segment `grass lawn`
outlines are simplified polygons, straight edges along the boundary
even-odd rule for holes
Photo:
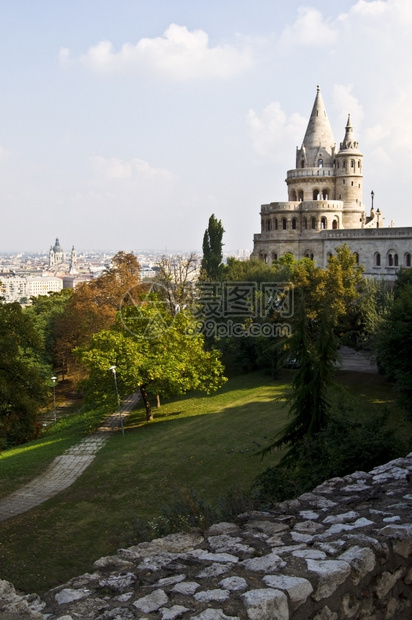
[[[233,485],[246,490],[255,476],[278,460],[279,454],[270,455],[262,461],[256,452],[286,421],[286,409],[281,405],[291,380],[289,371],[275,382],[259,372],[231,379],[218,393],[208,396],[196,394],[164,403],[155,413],[155,422],[146,423],[143,408],[139,408],[128,417],[124,437],[119,433],[114,434],[76,483],[47,502],[25,514],[0,524],[0,578],[9,580],[26,592],[42,592],[92,568],[93,561],[131,542],[126,535],[130,522],[136,517],[152,518],[184,488],[195,488],[199,495],[211,502]],[[35,475],[81,433],[78,420],[71,428],[59,431],[60,424],[42,439],[4,454],[0,459],[1,477],[10,476],[14,481],[1,487],[6,489],[27,478],[29,463],[35,461],[30,477]],[[340,373],[339,380],[366,415],[373,415],[384,406],[389,407],[394,424],[412,440],[412,423],[404,423],[402,415],[393,404],[393,394],[380,377],[358,373]],[[88,419],[84,424],[83,433],[97,421]],[[335,395],[336,401],[343,397],[340,392]]]

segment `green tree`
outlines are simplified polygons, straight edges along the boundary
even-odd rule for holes
[[[42,342],[32,318],[22,310],[19,303],[0,304],[0,347],[2,353],[0,359],[0,445],[5,446],[23,443],[34,438],[38,433],[37,415],[40,407],[45,404],[48,393],[45,377],[50,376],[42,361]]]
[[[73,292],[71,289],[64,289],[59,292],[52,292],[48,295],[42,295],[31,298],[32,305],[24,309],[24,313],[30,316],[35,326],[42,343],[43,352],[42,356],[45,364],[52,368],[54,375],[59,369],[63,374],[65,369],[60,367],[56,353],[56,323],[63,314],[70,299]]]
[[[285,444],[289,449],[282,462],[293,460],[305,437],[315,435],[327,426],[330,418],[331,408],[327,392],[333,383],[339,346],[339,334],[343,319],[359,295],[357,289],[362,279],[362,270],[346,245],[336,249],[336,255],[330,259],[326,269],[317,268],[312,261],[299,261],[294,270],[295,302],[295,314],[292,321],[292,335],[287,344],[286,352],[289,357],[294,360],[298,368],[292,383],[292,389],[288,398],[291,420],[282,431],[274,443],[266,449],[278,448]]]
[[[225,231],[222,224],[221,220],[217,220],[214,214],[212,214],[209,219],[208,227],[204,233],[203,242],[203,256],[201,265],[202,271],[202,278],[211,281],[217,281],[221,280],[223,267],[222,263],[223,257],[223,251],[222,253],[223,244],[222,239]]]
[[[220,354],[216,350],[204,351],[204,337],[196,332],[195,325],[189,313],[181,311],[173,317],[161,304],[147,303],[137,307],[130,307],[112,330],[104,330],[94,335],[89,345],[78,349],[78,356],[89,372],[89,377],[84,383],[85,400],[93,403],[103,399],[113,401],[113,391],[111,387],[110,367],[115,364],[118,381],[119,393],[124,396],[139,389],[145,404],[147,421],[152,419],[150,395],[168,396],[185,393],[190,390],[213,391],[222,386],[226,379],[223,375],[223,367],[220,361]]]
[[[411,270],[401,269],[398,274],[394,289],[394,298],[383,325],[378,341],[378,362],[381,369],[390,381],[394,382],[400,404],[412,415],[412,370],[411,361],[412,339],[412,275]]]
[[[111,264],[98,278],[77,286],[65,308],[64,312],[56,319],[55,327],[56,331],[56,354],[59,366],[69,369],[70,373],[76,378],[82,378],[82,372],[77,363],[76,357],[73,353],[75,348],[89,343],[93,334],[103,329],[107,329],[114,325],[118,313],[121,307],[136,303],[140,293],[140,267],[136,257],[133,253],[118,252],[112,259]]]

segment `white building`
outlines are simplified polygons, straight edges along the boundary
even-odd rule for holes
[[[0,296],[4,298],[6,302],[19,302],[24,298],[36,297],[40,295],[47,295],[51,292],[59,292],[63,287],[63,281],[61,278],[52,276],[6,276],[2,275],[0,281],[1,281],[0,290]]]
[[[364,266],[366,274],[393,280],[399,267],[412,267],[412,227],[397,228],[393,227],[383,227],[383,217],[379,209],[374,209],[372,191],[372,203],[369,215],[362,201],[363,169],[363,155],[355,138],[352,125],[349,116],[343,140],[337,148],[328,119],[319,86],[301,148],[296,149],[296,168],[287,172],[288,200],[261,205],[261,232],[254,235],[253,257],[270,262],[290,252],[297,259],[305,257],[312,258],[320,267],[326,267],[328,259],[339,245],[348,244],[358,262]]]

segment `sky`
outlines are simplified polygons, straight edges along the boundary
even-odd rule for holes
[[[260,204],[287,200],[286,171],[295,167],[296,147],[301,145],[319,83],[336,143],[342,141],[349,112],[364,160],[364,203],[369,210],[371,190],[375,193],[374,205],[383,211],[385,225],[412,226],[409,181],[412,159],[412,0],[216,0],[0,0],[0,202],[1,224],[0,251],[47,251],[58,236],[63,248],[135,251],[153,249],[164,251],[201,249],[203,234],[212,213],[223,222],[225,250],[253,249],[253,234],[260,231]]]

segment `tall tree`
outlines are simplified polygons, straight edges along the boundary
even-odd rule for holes
[[[378,341],[378,363],[388,379],[394,382],[400,404],[412,415],[412,372],[411,361],[412,339],[412,273],[410,269],[400,269],[398,274],[394,289],[394,298],[383,325]]]
[[[202,278],[211,281],[217,281],[221,280],[223,267],[222,263],[223,257],[222,247],[223,249],[223,235],[225,231],[222,224],[221,220],[217,220],[214,214],[212,214],[209,219],[208,227],[204,233],[203,242],[203,255],[201,267],[202,267]]]
[[[1,351],[0,362],[0,446],[20,444],[33,439],[38,434],[37,414],[41,405],[45,404],[48,392],[46,378],[50,376],[48,368],[43,365],[42,358],[43,343],[31,316],[23,312],[19,303],[0,304],[0,347]]]
[[[290,358],[293,358],[298,368],[292,383],[292,389],[288,398],[291,420],[268,450],[285,445],[290,446],[283,462],[290,461],[300,449],[302,440],[307,436],[313,436],[328,425],[331,408],[328,398],[328,389],[333,383],[339,345],[338,333],[342,319],[355,301],[358,295],[357,289],[362,279],[362,268],[358,267],[355,258],[345,244],[336,250],[337,254],[329,260],[327,269],[317,268],[312,260],[299,261],[294,270],[294,279],[296,306],[292,324],[292,335],[288,343],[287,352]]]

